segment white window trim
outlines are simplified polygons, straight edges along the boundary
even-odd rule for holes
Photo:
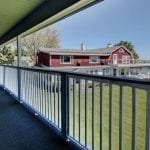
[[[125,64],[129,63],[130,61],[130,56],[122,56],[122,63]],[[123,59],[123,57],[124,57],[124,58]]]
[[[67,55],[60,55],[60,64],[73,64],[74,60],[73,56]],[[70,62],[66,63],[68,62],[64,62],[64,56],[69,56],[70,58]],[[63,62],[61,61],[62,59],[63,56]]]
[[[100,61],[100,57],[95,55],[96,56],[89,56],[89,63],[92,64],[98,64]],[[95,62],[90,61],[93,60],[91,58],[93,57],[97,57],[97,61]]]

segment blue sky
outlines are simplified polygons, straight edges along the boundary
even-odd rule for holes
[[[150,0],[104,0],[103,2],[98,4],[78,13],[59,22],[55,24],[59,32],[61,41],[61,48],[80,48],[80,43],[84,42],[87,49],[94,48],[100,48],[105,47],[109,43],[114,44],[121,40],[127,40],[133,43],[141,59],[150,59]]]

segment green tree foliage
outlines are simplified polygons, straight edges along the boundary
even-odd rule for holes
[[[21,52],[22,52],[22,56],[30,56],[30,54],[28,50],[26,50],[22,49]],[[12,52],[14,56],[17,56],[17,50],[13,50]]]
[[[133,44],[131,42],[127,41],[121,41],[118,43],[114,45],[117,46],[123,46],[127,48],[128,50],[132,52],[134,59],[139,59],[139,56],[136,51]]]
[[[1,48],[0,49],[0,64],[13,64],[14,62],[14,57],[13,53],[10,48],[10,47],[5,46]]]

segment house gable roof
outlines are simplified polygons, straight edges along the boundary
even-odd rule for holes
[[[107,56],[111,55],[111,53],[119,49],[119,48],[123,48],[129,52],[130,54],[131,52],[122,46],[115,46],[113,47],[102,48],[94,49],[83,50],[79,49],[65,49],[49,48],[39,48],[39,51],[42,52],[47,53],[51,55],[100,55]]]

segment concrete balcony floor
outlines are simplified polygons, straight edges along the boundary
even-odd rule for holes
[[[16,102],[14,98],[10,96],[7,92],[0,88],[0,150],[61,150],[77,149],[75,146],[68,143],[63,142],[59,136],[55,134],[53,130],[49,128],[38,119],[36,118],[28,111],[23,106]]]

